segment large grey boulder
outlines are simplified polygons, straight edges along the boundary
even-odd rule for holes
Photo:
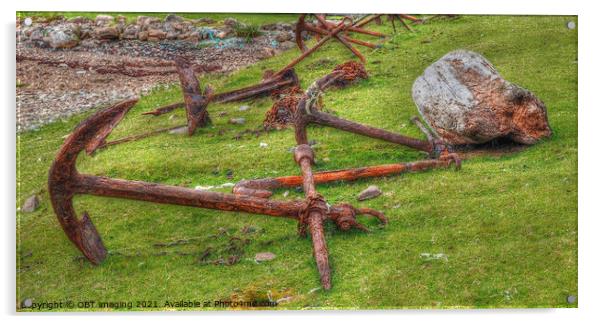
[[[447,54],[431,65],[415,81],[412,90],[413,98],[423,118],[436,133],[446,142],[453,145],[484,143],[499,138],[508,138],[520,144],[533,144],[543,138],[551,136],[552,131],[548,123],[547,110],[543,102],[529,91],[502,78],[490,62],[478,53],[464,50],[457,50]]]

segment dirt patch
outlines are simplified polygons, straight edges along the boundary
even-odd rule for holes
[[[22,131],[35,129],[42,125],[97,107],[106,105],[133,96],[146,94],[153,89],[177,82],[178,79],[172,59],[177,56],[187,57],[194,63],[196,73],[229,73],[277,54],[288,48],[282,44],[272,42],[269,37],[258,37],[251,43],[246,43],[242,46],[229,47],[219,46],[206,46],[201,48],[196,44],[185,41],[174,40],[159,42],[145,42],[134,40],[122,40],[94,43],[88,46],[80,46],[67,50],[41,48],[30,42],[17,42],[17,130]]]

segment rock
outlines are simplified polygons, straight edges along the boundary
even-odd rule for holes
[[[166,39],[171,40],[177,39],[178,38],[178,34],[175,32],[168,32],[166,35]]]
[[[268,47],[264,47],[260,50],[259,55],[262,58],[269,58],[274,56],[275,54],[276,56],[276,51],[272,48]]]
[[[245,118],[231,118],[229,121],[230,124],[241,125],[245,124],[246,120]]]
[[[88,39],[82,40],[79,45],[81,46],[79,47],[90,48],[88,49],[96,48],[99,46],[100,42],[99,40],[90,38]]]
[[[116,23],[119,24],[125,25],[127,23],[127,19],[126,17],[122,15],[118,15],[115,19]]]
[[[140,26],[141,27],[145,26],[147,22],[151,17],[145,16],[138,16],[136,20],[136,25]]]
[[[240,23],[234,18],[229,17],[229,18],[224,19],[224,25],[230,27],[234,27]]]
[[[33,29],[32,29],[29,36],[31,42],[32,41],[42,41],[44,37],[44,33],[45,34],[48,32],[42,27],[37,27]]]
[[[161,30],[155,29],[149,29],[148,32],[148,41],[159,41],[165,39],[167,35],[167,33]]]
[[[124,30],[121,37],[123,38],[121,39],[137,39],[140,27],[137,25],[128,25]]]
[[[49,45],[54,48],[71,48],[75,46],[79,43],[79,38],[74,30],[68,26],[62,25],[63,26],[58,26],[50,30],[48,34],[49,41]]]
[[[431,128],[447,143],[455,145],[484,143],[499,138],[508,138],[520,144],[533,144],[543,138],[551,136],[552,132],[548,122],[545,104],[529,91],[502,78],[489,61],[477,53],[464,50],[457,50],[447,54],[427,68],[415,81],[412,90],[413,98],[422,116]]]
[[[282,31],[278,33],[275,38],[277,41],[283,43],[281,42],[290,41],[293,37],[293,36],[290,32],[286,31]]]
[[[99,39],[103,39],[107,40],[112,39],[118,39],[120,34],[119,33],[118,28],[110,26],[112,27],[103,27],[97,28],[94,30],[94,34],[95,38]]]
[[[186,126],[182,126],[184,127],[178,127],[180,128],[173,129],[169,131],[169,134],[181,135],[185,134],[186,136],[188,133],[188,127]]]
[[[174,14],[170,14],[165,17],[164,22],[169,23],[179,23],[184,21],[184,18],[176,15]]]
[[[286,50],[287,49],[288,49],[292,48],[296,46],[295,42],[289,41],[285,41],[280,44],[280,47]]]
[[[367,189],[364,190],[358,195],[357,200],[361,201],[371,199],[379,196],[383,193],[382,192],[378,187],[374,185],[370,185]]]
[[[291,24],[283,23],[272,23],[268,24],[261,25],[261,29],[267,31],[293,31],[294,29],[292,25]]]
[[[259,145],[260,148],[267,148],[268,146],[268,144],[264,142],[260,142]]]
[[[95,25],[98,26],[106,26],[114,22],[114,17],[107,15],[98,15],[95,19]]]
[[[76,24],[80,24],[91,23],[92,21],[92,20],[86,17],[78,16],[76,17],[74,17],[68,20],[71,23]]]
[[[260,252],[255,255],[255,261],[257,262],[261,262],[270,261],[276,258],[276,256],[274,253],[268,252]]]
[[[200,24],[214,24],[215,22],[215,20],[214,19],[203,17],[205,18],[200,18],[191,20],[192,23],[197,25]]]
[[[246,111],[250,109],[250,106],[246,105],[241,106],[239,107],[239,111]]]
[[[28,213],[33,212],[39,207],[40,203],[39,199],[37,195],[33,195],[26,199],[21,208],[21,211],[24,212]]]
[[[143,28],[147,28],[149,26],[159,24],[162,22],[161,19],[160,19],[156,17],[142,16],[138,16],[135,24]]]
[[[138,39],[141,41],[146,41],[148,38],[148,32],[146,31],[140,31],[138,34]]]

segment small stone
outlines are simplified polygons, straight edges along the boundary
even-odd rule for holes
[[[186,126],[182,126],[184,127],[177,128],[169,131],[169,134],[175,134],[177,135],[188,134],[188,127]]]
[[[246,111],[250,109],[250,106],[246,105],[241,106],[239,107],[239,111]]]
[[[22,212],[26,212],[27,213],[35,211],[39,206],[41,204],[37,195],[32,195],[25,201],[21,209]]]
[[[572,295],[571,295],[567,297],[567,302],[571,304],[575,303],[576,301],[576,296]]]
[[[276,258],[276,256],[274,253],[268,252],[260,252],[255,255],[255,261],[258,262],[270,261]]]
[[[138,39],[141,41],[146,41],[148,38],[148,32],[146,31],[142,31],[138,33]]]
[[[282,43],[283,42],[291,40],[293,37],[291,33],[287,31],[282,31],[277,34],[275,38],[277,41]]]
[[[165,17],[164,21],[167,22],[171,23],[182,22],[184,21],[184,18],[181,17],[173,14],[170,14]]]
[[[210,18],[204,17],[205,18],[200,18],[194,21],[197,23],[204,24],[214,24],[215,22],[215,20]]]
[[[228,18],[224,19],[224,25],[231,27],[233,27],[239,24],[237,20],[234,18]]]
[[[245,124],[246,120],[247,119],[240,117],[242,118],[231,118],[229,121],[230,124],[238,125],[242,125]]]
[[[114,17],[107,15],[98,15],[95,20],[95,24],[98,26],[103,26],[108,25],[108,24],[113,22],[114,21]]]
[[[96,38],[101,39],[115,39],[119,38],[119,30],[115,27],[102,27],[94,30],[94,34]]]
[[[283,193],[283,197],[285,197],[285,198],[289,195],[289,191],[288,190]]]
[[[135,25],[130,25],[126,27],[122,35],[122,38],[125,39],[136,39],[138,38],[139,26]]]
[[[149,29],[148,32],[148,41],[159,41],[164,39],[167,37],[167,33],[161,30],[155,29]]]
[[[268,144],[263,142],[260,142],[259,145],[260,148],[267,148],[268,146]]]
[[[379,196],[383,193],[382,192],[378,187],[374,185],[370,185],[370,186],[359,194],[357,198],[360,201],[371,199]]]
[[[297,45],[294,42],[290,41],[285,41],[281,43],[280,46],[285,49],[289,49],[294,47]]]

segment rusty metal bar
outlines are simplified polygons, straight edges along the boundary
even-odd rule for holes
[[[243,88],[217,94],[213,95],[211,102],[220,103],[239,101],[269,95],[275,90],[292,86],[299,85],[299,80],[293,68],[286,71],[281,75],[277,77],[273,77],[261,83]],[[172,111],[185,106],[184,102],[178,102],[143,113],[143,115],[151,115],[158,116]]]
[[[355,48],[342,36],[337,33],[333,36],[338,40],[345,46],[355,55],[364,63],[366,61],[364,56]],[[323,24],[323,26],[327,28],[327,22],[325,18],[321,15],[315,15],[319,22]]]
[[[376,177],[381,177],[411,172],[419,172],[427,170],[442,168],[448,168],[451,164],[452,160],[433,159],[413,162],[389,164],[347,169],[318,172],[313,174],[314,184],[320,184],[338,181],[354,181],[360,179]],[[279,177],[240,181],[234,186],[232,191],[234,194],[249,195],[265,198],[272,196],[272,190],[283,188],[297,187],[303,184],[303,176],[283,176]]]
[[[292,61],[286,66],[279,71],[274,74],[273,77],[276,77],[282,74],[286,71],[292,68],[308,56],[314,52],[330,39],[336,35],[341,31],[345,30],[351,27],[351,23],[346,25],[345,22],[347,20],[342,20],[335,28],[330,31],[328,35],[325,36],[319,41],[311,48],[304,52],[298,57]]]
[[[309,118],[313,122],[322,125],[328,126],[349,132],[375,138],[402,145],[429,153],[433,151],[433,144],[427,141],[409,137],[391,132],[381,129],[340,118],[327,113],[316,111],[312,111]]]
[[[175,60],[176,65],[184,98],[187,115],[188,125],[188,135],[192,137],[197,127],[203,127],[207,125],[211,122],[209,115],[206,108],[213,96],[213,90],[207,85],[202,93],[201,91],[199,82],[190,63],[182,57],[177,57]]]
[[[353,43],[371,48],[378,48],[379,46],[375,44],[369,42],[356,39],[343,35],[338,35],[342,38],[348,42]],[[327,35],[328,31],[316,26],[310,24],[306,24],[305,27],[307,30],[323,35]]]

